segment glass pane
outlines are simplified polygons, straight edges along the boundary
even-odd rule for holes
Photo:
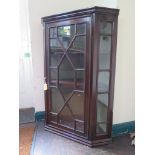
[[[55,28],[50,28],[50,38],[56,38],[57,36],[57,29]]]
[[[57,48],[61,48],[61,46],[58,40],[56,39],[50,39],[50,49]]]
[[[84,53],[68,53],[69,56],[74,66],[74,68],[82,68],[80,69],[84,68]]]
[[[111,36],[102,36],[101,34],[100,38],[100,42],[99,53],[110,53],[111,49]]]
[[[101,35],[100,38],[99,54],[99,69],[110,69],[110,61],[111,47],[111,36],[107,36]]]
[[[109,72],[99,72],[98,77],[98,92],[108,92],[109,90]]]
[[[108,53],[100,53],[99,56],[99,69],[110,69],[110,54]]]
[[[61,65],[60,63],[59,72],[59,80],[62,81],[68,81],[73,82],[74,80],[74,70],[71,64],[66,56],[65,55],[64,60],[63,58]]]
[[[107,122],[107,118],[108,104],[108,94],[99,94],[97,97],[97,120],[96,133],[98,134],[102,134],[106,133]]]
[[[109,86],[110,76],[110,72],[106,71],[100,71],[106,69],[110,69],[110,65],[111,47],[111,41],[112,27],[112,23],[108,22],[102,22],[101,20],[100,25],[100,34],[99,51],[99,55],[98,57],[99,63],[98,84],[98,92],[101,94],[98,94],[97,99],[97,112],[96,133],[99,134],[106,134],[107,132],[107,121],[108,103],[108,96],[107,92],[109,92]],[[107,94],[102,94],[102,93],[106,93]]]
[[[102,104],[106,107],[108,107],[108,94],[98,94],[97,100],[98,104]]]
[[[75,25],[67,25],[69,26],[64,26],[58,27],[58,36],[64,47],[64,48],[68,48],[69,45],[75,33]]]
[[[55,67],[57,67],[60,62],[61,59],[63,55],[63,53],[58,52],[60,53],[55,52],[51,52],[50,55],[50,66]]]
[[[59,88],[63,96],[65,101],[71,96],[74,88],[74,85],[71,83],[67,83],[65,84],[59,84]]]
[[[84,72],[86,71],[82,70],[78,70],[77,72],[76,70],[76,89],[79,90],[84,90]]]
[[[59,123],[66,127],[68,127],[74,129],[74,119],[72,115],[72,113],[68,107],[66,106],[65,106],[62,112],[61,112],[59,116],[60,116],[59,119]]]
[[[83,93],[81,93],[75,92],[74,94],[69,101],[68,104],[71,109],[73,113],[75,118],[80,120],[84,120],[84,97]]]
[[[77,24],[77,34],[85,34],[86,32],[86,24],[84,23],[80,23],[82,24]]]
[[[84,133],[84,123],[82,122],[76,121],[76,131],[78,131]]]
[[[72,50],[72,52],[80,52],[78,51],[83,52],[85,49],[86,41],[86,37],[84,36],[78,36],[75,38],[70,50]]]
[[[53,123],[57,123],[57,115],[53,114],[52,113],[50,119]]]
[[[57,69],[50,69],[50,84],[52,85],[56,85],[57,77],[57,73],[58,75]]]
[[[68,98],[71,94],[74,88],[74,71],[72,67],[70,62],[69,61],[66,57],[67,56],[65,56],[61,64],[60,63],[59,72],[59,87],[65,99],[69,99]]]
[[[61,108],[64,104],[64,101],[58,89],[56,88],[52,88],[51,95],[51,99],[52,103],[51,108],[51,112],[58,113]]]
[[[106,22],[102,22],[101,20],[100,25],[100,33],[104,33],[108,34],[106,33],[111,34],[112,30],[112,23]]]

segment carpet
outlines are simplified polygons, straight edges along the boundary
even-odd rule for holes
[[[33,137],[35,129],[35,126],[31,126],[27,127],[23,127],[19,129],[19,155],[30,155],[30,153],[32,142]]]

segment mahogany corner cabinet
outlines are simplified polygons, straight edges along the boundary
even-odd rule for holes
[[[118,9],[114,9],[94,6],[95,7],[72,11],[70,12],[44,17],[42,19],[44,34],[45,68],[44,66],[45,74],[45,83],[44,87],[45,97],[45,129],[59,135],[91,147],[106,144],[111,141],[113,110],[114,87],[115,73],[116,52],[117,32],[117,23],[119,11]]]

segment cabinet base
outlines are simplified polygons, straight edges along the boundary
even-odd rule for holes
[[[85,145],[91,147],[99,146],[111,143],[112,142],[112,138],[108,138],[104,139],[96,140],[91,141],[87,139],[85,139],[74,134],[72,134],[66,131],[59,129],[56,128],[51,126],[52,125],[45,125],[45,130],[53,133],[64,137],[74,141]]]

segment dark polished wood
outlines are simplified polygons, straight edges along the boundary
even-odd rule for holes
[[[66,18],[70,18],[74,17],[72,18],[79,16],[89,16],[93,14],[94,13],[105,14],[114,16],[118,16],[119,12],[119,11],[120,10],[116,9],[109,8],[96,6],[94,7],[83,9],[77,10],[64,13],[57,14],[55,15],[47,16],[42,18],[42,22],[44,23],[47,22],[45,23],[50,22],[56,20],[63,19],[65,20]]]
[[[44,77],[48,87],[45,91],[45,109],[46,113],[45,118],[45,129],[52,132],[91,147],[106,144],[111,141],[111,136],[113,112],[114,85],[115,77],[116,54],[117,36],[117,23],[119,11],[118,9],[114,9],[94,6],[96,7],[72,11],[65,13],[44,17],[42,19],[44,30]],[[110,57],[106,57],[100,47],[101,41],[108,42],[107,36],[110,40],[110,52],[105,54]],[[109,60],[109,68],[99,68],[101,61],[105,61],[105,58]],[[101,24],[105,23],[106,25],[110,24],[110,28],[105,30],[109,32],[101,32]],[[103,88],[107,78],[108,78],[108,90],[98,90],[100,87]],[[103,112],[103,117],[98,111],[98,104],[107,112]],[[84,27],[80,33],[77,29],[80,24],[84,24]],[[107,77],[99,80],[99,73]],[[76,38],[83,37],[83,42]],[[102,56],[104,59],[101,60],[100,53],[102,51]],[[101,101],[97,98],[101,94]],[[52,96],[55,92],[57,96]],[[102,45],[102,48],[107,47]],[[102,82],[101,87],[99,82]],[[106,120],[99,120],[104,118]],[[70,30],[67,30],[68,26]],[[61,29],[61,28],[63,28],[63,33]],[[104,36],[101,39],[100,36]]]

